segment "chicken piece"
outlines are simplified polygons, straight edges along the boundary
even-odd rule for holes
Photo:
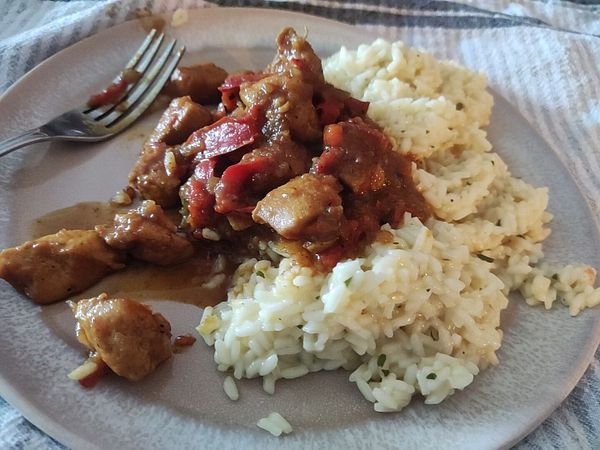
[[[387,160],[392,151],[392,145],[388,138],[379,130],[360,119],[351,119],[350,121],[329,125],[324,129],[324,140],[325,148],[315,167],[315,173],[335,175],[342,183],[350,188],[354,193],[361,194],[382,189],[387,183],[385,171],[389,165]]]
[[[191,101],[190,97],[182,97],[173,100],[162,116],[157,126],[145,144],[139,157],[129,175],[130,185],[136,189],[143,198],[152,200],[164,207],[169,207],[177,205],[179,201],[179,188],[188,174],[190,166],[190,161],[182,155],[178,146],[171,146],[182,143],[196,130],[212,123],[212,115],[207,109]]]
[[[308,173],[294,179],[268,193],[263,200],[259,201],[252,214],[253,219],[259,223],[270,225],[278,234],[287,239],[328,242],[333,242],[339,237],[343,213],[342,202],[339,193],[343,189],[333,176]]]
[[[226,71],[220,67],[212,63],[208,63],[187,67],[181,67],[176,69],[173,73],[169,82],[165,88],[165,93],[174,97],[179,97],[188,95],[196,102],[204,104],[214,104],[218,103],[221,95],[218,89],[228,75]]]
[[[110,272],[123,268],[124,255],[120,251],[110,248],[94,230],[62,230],[55,234],[46,236],[0,252],[0,277],[6,280],[17,290],[41,305],[58,301],[80,292],[93,285]]]
[[[76,331],[78,340],[96,354],[116,374],[133,381],[138,381],[152,372],[161,363],[172,356],[170,323],[161,314],[153,313],[150,307],[132,300],[121,298],[113,299],[104,294],[94,298],[81,300],[77,303],[69,302],[77,321]]]
[[[129,174],[130,185],[136,189],[144,199],[152,200],[163,207],[171,207],[179,204],[179,188],[188,174],[190,163],[186,158],[181,155],[179,147],[169,147],[165,143],[147,141],[139,158]]]
[[[267,68],[267,72],[278,74],[283,74],[293,77],[301,76],[306,82],[312,85],[318,91],[325,82],[323,74],[321,61],[305,38],[299,36],[294,29],[287,27],[282,30],[277,38],[277,53],[273,61]]]
[[[189,96],[183,96],[172,100],[167,108],[162,115],[157,126],[151,135],[149,140],[153,142],[163,142],[168,145],[173,145],[182,144],[195,131],[212,123],[213,119],[211,112],[203,106],[197,103],[193,102]]]
[[[322,136],[322,129],[317,111],[312,103],[314,91],[312,85],[299,78],[295,78],[285,75],[273,75],[253,83],[245,83],[240,86],[240,100],[249,108],[258,105],[264,110],[267,122],[263,130],[267,137],[272,138],[277,136],[283,131],[289,130],[293,139],[303,142],[318,142]]]
[[[161,207],[152,201],[144,201],[137,209],[133,209],[123,214],[116,214],[111,225],[100,225],[95,228],[98,233],[110,247],[120,250],[126,250],[135,258],[162,266],[170,266],[184,261],[192,256],[194,252],[193,245],[182,235],[177,233],[177,227],[165,214]]]

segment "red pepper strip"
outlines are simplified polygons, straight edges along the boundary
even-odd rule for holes
[[[258,107],[254,106],[241,116],[226,116],[216,122],[193,133],[182,147],[182,153],[187,156],[198,155],[203,159],[210,158],[232,152],[255,141],[261,134],[262,123],[263,121],[260,116]]]
[[[205,182],[209,180],[210,178],[214,176],[214,172],[217,162],[217,158],[211,158],[209,159],[203,159],[195,166],[194,173],[196,179],[201,180]]]
[[[191,224],[193,228],[198,228],[209,225],[211,221],[211,216],[213,211],[214,195],[210,194],[206,189],[205,182],[198,180],[192,180],[190,183],[190,187],[188,197],[188,209],[192,220]]]
[[[241,162],[228,167],[223,173],[219,183],[220,186],[216,189],[216,200],[215,211],[224,214],[234,211],[246,212],[250,212],[254,209],[254,205],[248,205],[244,200],[244,195],[248,190],[247,184],[251,181],[253,175],[267,170],[270,165],[270,159],[266,157],[258,157],[252,160]]]
[[[237,97],[242,83],[249,82],[255,82],[269,75],[261,72],[246,72],[248,73],[235,74],[229,75],[218,89],[221,93],[221,100],[226,109],[230,111],[235,108],[237,101]]]
[[[112,84],[106,88],[98,94],[93,95],[88,99],[87,105],[94,108],[99,106],[118,103],[122,95],[125,91],[127,87],[128,83],[125,79],[121,78],[118,82]]]
[[[97,369],[89,375],[79,380],[80,385],[86,388],[91,388],[95,386],[106,372],[109,367],[101,360],[96,361]]]
[[[187,205],[192,221],[192,226],[195,228],[210,225],[215,201],[215,196],[206,189],[207,181],[214,175],[214,171],[216,164],[216,158],[202,160],[196,165],[193,178],[190,181],[190,187],[188,191]]]

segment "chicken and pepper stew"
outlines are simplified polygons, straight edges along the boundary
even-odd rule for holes
[[[259,255],[266,243],[278,252],[293,255],[299,264],[309,264],[320,270],[328,270],[343,258],[358,255],[363,247],[376,238],[382,224],[400,225],[406,211],[424,220],[430,215],[429,207],[412,182],[410,158],[393,151],[389,138],[366,115],[368,104],[325,82],[320,60],[308,42],[289,27],[278,35],[275,59],[261,72],[228,73],[212,64],[177,69],[164,92],[174,97],[145,143],[128,179],[130,185],[142,201],[126,213],[116,214],[111,222],[97,225],[94,230],[64,230],[0,252],[0,276],[35,302],[43,304],[70,298],[110,273],[125,268],[133,259],[160,266],[176,266],[199,254]],[[169,324],[166,319],[132,300],[103,295],[71,305],[77,320],[79,340],[92,351],[85,378],[106,365],[114,372],[132,380],[141,379],[171,355]],[[178,208],[178,218],[169,212]],[[216,109],[205,106],[219,102]]]

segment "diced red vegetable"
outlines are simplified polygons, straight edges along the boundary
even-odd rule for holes
[[[93,95],[88,99],[87,105],[91,107],[97,107],[99,106],[118,103],[122,95],[125,91],[128,85],[127,81],[121,77],[118,82],[112,84],[106,88],[98,94]]]
[[[216,122],[193,133],[188,139],[182,148],[182,152],[188,156],[196,154],[203,159],[210,158],[232,152],[253,142],[260,137],[263,120],[262,115],[257,107],[251,107],[244,115],[238,116],[226,116]]]
[[[216,190],[216,200],[215,211],[224,214],[234,211],[246,212],[250,212],[254,209],[254,205],[249,205],[247,198],[248,185],[251,181],[253,175],[260,172],[267,170],[270,164],[269,158],[263,157],[258,157],[251,160],[238,163],[228,167],[223,173]]]
[[[343,141],[343,126],[336,124],[332,124],[324,128],[323,138],[323,142],[325,146],[339,147]]]

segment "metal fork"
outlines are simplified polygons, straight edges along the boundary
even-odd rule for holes
[[[46,141],[72,141],[95,142],[107,139],[122,131],[134,122],[151,104],[167,82],[186,49],[182,46],[175,53],[176,39],[169,43],[163,50],[159,52],[165,36],[161,32],[157,37],[157,31],[153,29],[120,74],[113,79],[113,84],[119,83],[121,75],[127,70],[134,70],[142,75],[138,80],[128,85],[118,103],[93,107],[86,105],[81,106],[56,117],[46,124],[13,137],[0,141],[0,157],[26,145]]]

